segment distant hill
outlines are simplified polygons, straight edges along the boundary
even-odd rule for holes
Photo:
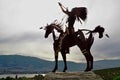
[[[51,71],[54,67],[54,62],[52,61],[48,61],[44,60],[34,57],[25,56],[17,55],[0,55],[0,73],[15,72],[44,72]],[[120,60],[103,60],[99,61],[95,61],[94,64],[94,69],[102,69],[107,68],[120,67]],[[86,65],[86,63],[76,63],[68,61],[67,64],[68,62],[68,71],[83,71],[85,69]],[[63,61],[59,61],[59,70],[61,70],[62,72],[63,66]]]
[[[105,60],[95,61],[94,64],[94,68],[97,69],[104,69],[109,68],[120,67],[120,59],[116,60]]]
[[[0,71],[4,71],[2,70],[7,71],[46,71],[47,69],[47,71],[51,70],[53,63],[53,62],[46,61],[38,58],[25,56],[17,55],[0,55]]]

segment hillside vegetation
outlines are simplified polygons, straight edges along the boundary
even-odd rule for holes
[[[120,80],[120,67],[116,68],[112,68],[108,69],[96,70],[94,72],[99,75],[105,80]]]

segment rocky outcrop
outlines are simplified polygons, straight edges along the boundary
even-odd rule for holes
[[[44,80],[103,80],[101,77],[90,71],[91,72],[59,72],[53,73],[49,73],[45,75]]]

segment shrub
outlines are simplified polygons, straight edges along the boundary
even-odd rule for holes
[[[120,80],[120,76],[118,76],[113,79],[114,80]]]
[[[41,75],[35,75],[34,80],[43,80],[44,77]]]

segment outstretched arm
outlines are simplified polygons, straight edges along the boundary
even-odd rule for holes
[[[59,1],[58,3],[61,9],[64,13],[68,15],[69,12],[67,8],[65,8]]]

